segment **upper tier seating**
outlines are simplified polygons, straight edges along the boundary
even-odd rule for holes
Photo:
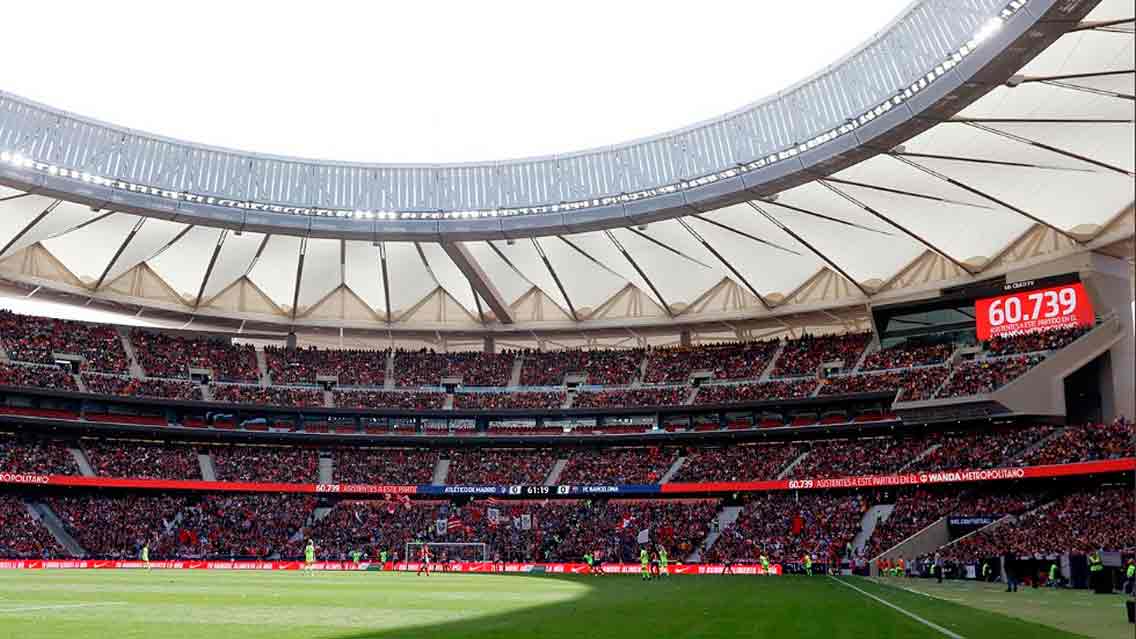
[[[134,329],[130,334],[135,356],[149,377],[188,378],[190,367],[212,370],[214,381],[249,383],[259,382],[259,371],[254,348],[250,345],[231,344],[224,340],[201,337],[188,337]]]
[[[121,339],[115,328],[110,326],[15,314],[6,310],[0,310],[0,337],[10,360],[17,361],[50,364],[54,363],[53,354],[69,354],[84,357],[83,370],[122,374],[128,371],[129,366]]]

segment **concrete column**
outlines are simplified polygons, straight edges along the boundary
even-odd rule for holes
[[[689,347],[691,344],[691,335],[689,330],[684,330],[680,332],[680,342],[681,346],[685,347]]]
[[[1132,391],[1136,384],[1136,375],[1134,371],[1136,356],[1136,338],[1134,334],[1133,309],[1133,274],[1131,265],[1125,260],[1102,254],[1093,254],[1092,259],[1092,269],[1090,273],[1082,273],[1098,315],[1115,313],[1123,326],[1123,338],[1110,349],[1101,366],[1101,397],[1103,418],[1107,420],[1120,416],[1131,418],[1136,414],[1136,400]]]
[[[491,354],[495,353],[495,338],[492,336],[485,336],[483,339],[483,352],[487,354]]]

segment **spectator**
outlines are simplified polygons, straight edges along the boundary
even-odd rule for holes
[[[200,401],[203,397],[199,386],[186,381],[162,379],[148,379],[142,380],[133,378],[96,374],[89,374],[81,376],[88,391],[95,394],[110,395],[119,395],[133,397],[147,397],[178,400],[193,400]]]
[[[539,485],[544,483],[560,454],[547,449],[503,449],[473,448],[466,450],[454,450],[449,453],[450,465],[448,483],[455,484],[482,485]]]
[[[584,484],[591,483],[614,484],[656,484],[673,463],[677,455],[677,449],[641,448],[581,449],[571,454],[560,478],[561,484]]]
[[[134,329],[130,334],[136,358],[148,376],[155,377],[189,379],[191,368],[207,369],[213,372],[212,381],[246,383],[258,383],[260,375],[254,348],[247,344],[241,345],[229,343],[220,338],[188,337]]]
[[[773,377],[788,377],[816,374],[821,364],[833,361],[842,361],[845,369],[850,370],[855,366],[871,339],[871,333],[854,333],[819,336],[807,335],[801,338],[786,342],[778,359],[773,372]]]
[[[1041,355],[1012,356],[996,360],[978,359],[963,363],[958,366],[935,397],[943,398],[969,396],[991,393],[1020,376],[1043,360]]]
[[[658,387],[621,390],[599,391],[577,391],[573,404],[573,408],[600,408],[665,406],[678,405],[684,403],[689,393],[689,387]]]
[[[215,446],[204,450],[211,455],[218,481],[256,482],[305,483],[318,481],[319,454],[316,449],[307,448],[232,445],[234,446]]]

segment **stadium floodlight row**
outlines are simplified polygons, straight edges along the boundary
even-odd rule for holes
[[[568,226],[601,228],[626,224],[628,215],[661,219],[712,206],[751,199],[753,194],[823,166],[827,173],[855,160],[840,157],[870,153],[876,138],[920,131],[915,115],[944,100],[956,109],[986,92],[966,80],[980,72],[1010,76],[1027,53],[1009,46],[1022,37],[1032,47],[1061,35],[1061,29],[1049,27],[1045,18],[1052,11],[1069,21],[1069,8],[1051,0],[978,0],[963,10],[936,2],[918,1],[873,39],[821,73],[767,99],[713,120],[629,144],[546,158],[464,165],[398,166],[316,162],[251,154],[170,140],[85,119],[5,94],[0,96],[0,180],[42,192],[64,193],[91,204],[112,202],[122,210],[175,211],[179,218],[238,228],[268,227],[350,235],[482,237],[514,229],[529,233]]]

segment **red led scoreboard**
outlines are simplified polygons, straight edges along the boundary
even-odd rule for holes
[[[975,314],[978,339],[985,340],[1002,335],[1094,324],[1094,314],[1091,302],[1082,283],[1078,280],[1055,284],[1052,279],[1048,281],[1028,281],[1005,284],[1001,295],[978,299],[975,303]],[[1053,279],[1074,280],[1067,277]]]

